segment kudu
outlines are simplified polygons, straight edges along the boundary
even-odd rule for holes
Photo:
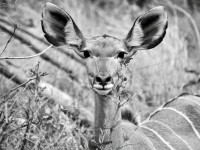
[[[168,102],[150,116],[148,120],[137,126],[129,121],[122,118],[121,112],[121,108],[115,99],[115,95],[119,89],[119,85],[123,79],[120,74],[124,65],[126,66],[132,57],[137,51],[154,48],[156,46],[161,42],[165,35],[167,27],[167,14],[164,8],[160,6],[150,10],[138,17],[135,21],[132,27],[124,39],[120,39],[107,35],[100,36],[89,39],[85,38],[69,14],[58,7],[50,3],[46,3],[43,9],[42,18],[42,27],[46,40],[55,46],[60,46],[67,45],[73,47],[75,51],[80,57],[84,59],[89,77],[89,81],[94,92],[95,108],[94,133],[94,143],[91,142],[91,149],[108,149],[117,150],[121,149],[126,150],[200,150],[200,97],[189,95],[182,95]]]

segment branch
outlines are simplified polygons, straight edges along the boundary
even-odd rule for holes
[[[70,78],[74,81],[77,81],[75,82],[79,83],[79,81],[73,74],[73,70],[70,69],[66,66],[64,66],[58,63],[58,61],[53,59],[49,56],[44,53],[43,55],[40,55],[41,58],[46,61],[52,64],[52,65],[57,67],[58,68],[59,68],[65,72],[69,77]],[[17,33],[12,36],[16,38],[22,43],[30,46],[31,44],[32,46],[32,42],[26,38],[22,37],[22,35],[18,33],[17,35]],[[34,45],[33,47],[29,47],[36,53],[40,53],[41,52],[39,48],[38,49],[38,45]],[[4,26],[3,27],[0,23],[0,29],[1,29],[10,34],[12,34],[12,32]]]
[[[13,36],[14,35],[17,28],[17,24],[16,26],[15,24],[13,32],[11,35],[11,36],[7,42],[4,48],[0,54],[1,56],[3,54],[11,40]]]
[[[119,107],[123,107],[123,106],[134,98],[138,93],[138,91],[136,91],[134,95],[133,95],[123,102],[119,104]]]
[[[13,88],[7,92],[2,96],[0,98],[1,99],[5,98],[7,96],[12,92],[18,89],[19,88],[24,86],[31,81],[36,79],[38,77],[34,77],[29,79],[28,80],[21,84]],[[5,103],[8,99],[5,99],[1,101],[0,104],[1,105]],[[48,74],[44,73],[38,76],[44,76]]]
[[[21,31],[19,32],[22,33],[25,35],[31,37],[33,40],[37,40],[35,41],[42,43],[40,44],[44,44],[44,46],[48,46],[49,44],[48,42],[41,38],[36,36],[37,35],[35,35],[24,29],[18,27],[17,31]],[[57,50],[68,57],[76,61],[76,62],[82,64],[80,65],[84,65],[84,61],[75,55],[70,53],[70,52],[67,51],[63,48],[56,48],[56,50]],[[0,27],[0,29],[2,25],[1,24],[6,24],[2,26],[6,27],[4,26],[13,27],[13,24],[9,22],[4,18],[0,17]],[[24,38],[24,36],[20,34],[20,36],[17,32],[16,34],[18,35],[14,37],[18,39],[21,41],[18,37],[19,37],[22,38],[20,37]],[[7,31],[9,30],[4,31],[9,33],[11,33]],[[0,14],[1,16],[1,11]],[[23,43],[26,44],[28,43]],[[33,43],[35,43],[34,41]]]
[[[19,57],[8,57],[10,56],[6,57],[0,57],[0,61],[2,59],[29,59],[39,56],[43,54],[53,46],[52,43],[50,46],[41,52],[37,54],[29,56]]]

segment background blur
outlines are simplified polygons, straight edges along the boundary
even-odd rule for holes
[[[42,8],[47,0],[0,0],[0,149],[66,149],[86,149],[87,141],[92,135],[93,105],[93,94],[88,83],[83,61],[68,47],[52,48],[42,55],[31,59],[9,59],[6,57],[24,57],[36,54],[44,50],[50,45],[44,37],[41,28],[41,16]],[[130,101],[130,105],[135,114],[141,116],[141,120],[146,119],[148,115],[165,102],[181,94],[186,92],[194,94],[200,94],[200,37],[199,33],[200,25],[200,0],[59,0],[48,0],[51,2],[66,10],[72,17],[84,35],[88,38],[99,35],[108,34],[120,38],[124,38],[132,26],[135,20],[139,15],[147,10],[160,5],[164,6],[168,12],[168,22],[169,24],[166,35],[162,43],[155,48],[148,51],[141,51],[136,54],[128,67],[126,75],[128,79],[125,90],[127,95],[135,95],[134,100]],[[50,90],[47,92],[41,87],[45,87]]]

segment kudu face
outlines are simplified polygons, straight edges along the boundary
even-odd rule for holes
[[[122,63],[121,63],[124,58],[125,52],[126,54],[125,47],[123,41],[107,35],[103,35],[103,36],[93,38],[89,40],[86,40],[85,45],[85,46],[82,51],[83,51],[85,61],[89,78],[89,81],[92,86],[94,91],[101,95],[105,95],[109,93],[112,90],[118,79],[117,77],[117,73],[121,67]]]
[[[46,3],[43,9],[42,18],[42,28],[46,38],[49,42],[55,46],[62,46],[67,45],[73,47],[76,53],[85,60],[90,83],[94,91],[101,95],[105,95],[112,91],[118,79],[117,77],[117,73],[121,68],[122,64],[128,60],[139,50],[150,49],[156,46],[161,42],[165,35],[167,26],[167,14],[163,7],[160,6],[150,10],[138,17],[134,23],[133,26],[124,39],[118,39],[114,37],[106,35],[95,37],[91,39],[86,39],[81,32],[69,14],[63,10],[56,6],[50,3]]]

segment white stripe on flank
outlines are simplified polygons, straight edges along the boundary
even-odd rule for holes
[[[150,139],[142,132],[141,133],[149,142],[152,146],[153,148],[153,150],[157,150],[156,149],[154,145]]]
[[[179,97],[182,99],[186,99],[186,100],[194,102],[194,103],[200,107],[200,104],[195,101],[194,100],[187,97]]]
[[[138,125],[142,126],[140,125],[144,124],[150,120],[152,116],[159,112],[160,111],[161,111],[165,104],[163,105],[158,108],[147,117],[147,119],[146,119]]]
[[[161,108],[164,110],[171,110],[181,115],[181,116],[187,120],[187,121],[191,126],[198,138],[200,141],[200,135],[198,131],[196,129],[191,121],[186,115],[179,111],[173,108],[169,107]]]
[[[155,146],[153,144],[149,138],[140,130],[140,135],[141,134],[144,136],[147,141],[149,141],[149,142],[151,145],[153,149],[154,150],[156,150]],[[117,126],[116,128],[113,129],[119,128],[117,127],[122,127],[123,129],[123,125],[119,125],[121,126]],[[134,134],[132,134],[128,136],[131,140],[131,135],[135,135]],[[140,125],[139,128],[140,129]],[[125,125],[124,124],[124,126],[125,126]]]
[[[142,125],[141,127],[146,129],[154,133],[157,137],[161,139],[162,142],[167,145],[168,148],[169,146],[170,150],[175,150],[170,144],[161,137],[161,135],[160,135],[155,131],[154,130]]]
[[[168,129],[176,136],[184,143],[186,143],[184,144],[188,146],[187,147],[191,150],[193,150],[190,146],[182,137],[177,134],[176,133],[176,132],[167,125],[159,121],[153,120],[148,121],[150,122],[154,122],[160,124],[164,126]]]

